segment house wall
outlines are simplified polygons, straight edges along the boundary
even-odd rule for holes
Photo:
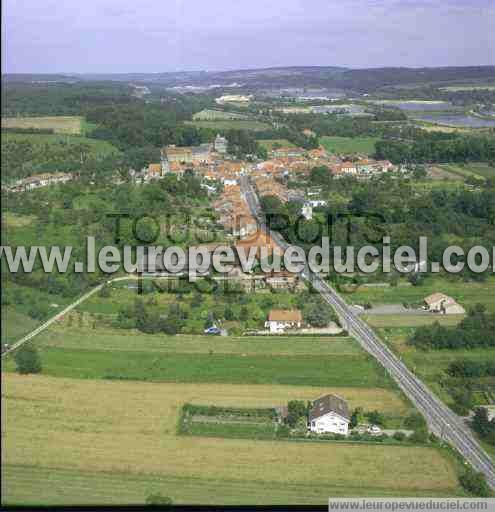
[[[429,305],[429,310],[432,311],[437,311],[435,312],[441,311],[442,307],[443,300],[436,302]]]
[[[462,306],[453,301],[449,300],[449,301],[443,299],[430,305],[429,306],[429,311],[436,312],[441,312],[447,314],[464,314],[465,310]]]
[[[445,314],[463,314],[465,313],[465,309],[461,306],[458,304],[452,304],[454,305],[446,306],[445,309]]]
[[[344,435],[348,435],[348,428],[349,422],[340,416],[332,412],[313,420],[310,424],[310,431],[317,433],[332,433]]]
[[[286,329],[291,328],[297,327],[298,329],[301,325],[300,322],[287,321],[283,322],[275,321],[267,321],[266,323],[271,333],[283,333]]]

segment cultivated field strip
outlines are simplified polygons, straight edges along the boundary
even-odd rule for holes
[[[3,463],[14,482],[15,468],[26,467],[31,471],[33,489],[40,487],[47,477],[42,468],[76,472],[84,476],[84,484],[90,489],[92,480],[87,478],[88,473],[123,473],[131,480],[136,476],[137,480],[149,479],[148,488],[153,489],[153,481],[159,476],[165,482],[180,479],[196,482],[205,480],[218,481],[221,491],[236,474],[236,481],[255,486],[259,502],[271,502],[256,482],[273,482],[278,502],[293,499],[297,502],[324,502],[322,491],[355,494],[361,484],[364,493],[381,494],[385,488],[392,489],[395,495],[418,494],[427,490],[438,495],[451,495],[457,493],[457,479],[455,465],[437,449],[428,447],[306,443],[189,437],[177,436],[176,429],[181,406],[184,402],[230,404],[245,406],[266,405],[295,397],[304,398],[311,396],[313,389],[279,386],[183,385],[130,382],[110,382],[3,374]],[[14,483],[10,486],[7,481],[10,499],[25,499],[32,491]],[[225,503],[236,497],[236,483],[230,492],[226,492]],[[179,501],[188,501],[188,491],[179,487]],[[107,479],[108,485],[105,500],[115,494],[111,485],[112,479]],[[359,391],[354,390],[353,404],[363,403],[359,398]],[[237,495],[240,503],[246,497],[243,493]],[[159,488],[173,496],[173,490]],[[282,495],[285,485],[291,490]],[[374,397],[369,390],[370,406]],[[202,501],[198,494],[194,502]]]

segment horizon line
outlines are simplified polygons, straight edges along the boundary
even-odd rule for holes
[[[65,75],[69,76],[88,75],[111,75],[144,74],[152,75],[169,74],[202,73],[211,74],[235,72],[264,71],[282,69],[316,69],[324,69],[333,68],[345,71],[370,70],[401,69],[417,70],[426,69],[447,69],[476,68],[495,68],[495,64],[446,65],[430,66],[381,66],[359,67],[335,65],[302,65],[292,64],[288,65],[261,67],[233,68],[213,70],[215,69],[201,69],[162,71],[112,71],[108,72],[100,71],[39,71],[35,72],[27,71],[2,71],[1,76],[12,75]]]

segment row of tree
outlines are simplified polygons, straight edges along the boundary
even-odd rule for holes
[[[478,361],[466,359],[461,359],[450,363],[447,370],[448,374],[453,377],[465,379],[474,379],[489,376],[495,376],[495,361]]]
[[[441,325],[437,322],[430,326],[424,326],[418,327],[410,337],[408,341],[410,344],[422,349],[432,348],[437,349],[467,349],[479,347],[495,347],[495,338],[493,334],[495,331],[495,315],[486,312],[484,306],[480,304],[471,310],[466,318],[464,318],[456,327],[446,327]]]
[[[453,133],[447,138],[438,138],[437,136],[425,135],[413,141],[403,140],[384,139],[376,142],[375,158],[386,159],[397,164],[411,162],[422,163],[445,162],[488,161],[495,161],[495,137],[491,135],[464,135]]]
[[[495,446],[495,418],[489,419],[488,412],[485,407],[481,407],[476,409],[475,414],[472,421],[472,426],[475,431],[487,442]]]

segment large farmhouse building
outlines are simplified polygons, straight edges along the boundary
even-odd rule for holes
[[[428,310],[435,313],[448,314],[465,314],[465,309],[459,304],[453,298],[442,293],[435,293],[423,299]]]
[[[272,309],[269,314],[268,321],[265,323],[265,327],[269,329],[270,333],[275,334],[283,333],[285,330],[293,328],[300,328],[302,323],[302,315],[300,310],[290,310]]]
[[[318,433],[331,433],[344,435],[348,435],[350,419],[350,415],[347,403],[345,400],[335,395],[329,394],[321,397],[314,401],[309,412],[309,428],[311,432]]]

